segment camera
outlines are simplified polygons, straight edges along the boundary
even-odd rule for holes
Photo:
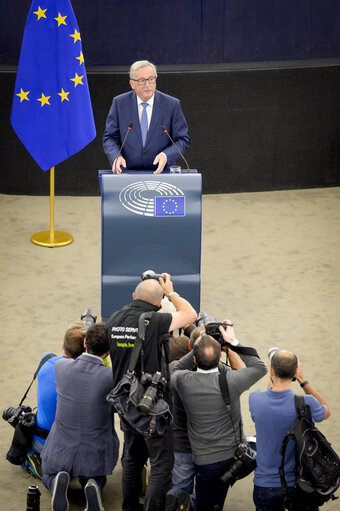
[[[142,414],[146,415],[150,414],[153,405],[157,398],[158,393],[163,392],[166,382],[160,371],[156,371],[152,376],[145,373],[142,375],[141,382],[143,384],[148,384],[147,388],[139,402],[138,401],[137,410]]]
[[[251,442],[243,442],[238,445],[234,455],[235,461],[225,473],[221,476],[220,481],[225,484],[232,486],[236,481],[245,477],[251,473],[256,467],[256,456],[255,443]]]
[[[87,329],[92,326],[96,323],[97,317],[92,309],[89,308],[84,311],[80,318],[84,325],[86,329]]]
[[[155,273],[153,270],[145,270],[141,275],[141,280],[154,279],[158,281],[160,277],[161,278],[165,281],[165,279],[164,275]]]
[[[213,317],[208,315],[204,312],[200,312],[200,313],[196,321],[196,326],[204,326],[206,334],[212,337],[221,344],[222,347],[227,345],[219,329],[221,325],[226,331],[226,324],[221,322],[217,322],[217,320]]]
[[[23,418],[26,413],[30,413],[32,411],[30,407],[26,406],[20,406],[16,408],[12,407],[8,407],[3,410],[3,413],[2,418],[10,424],[15,428],[19,421]]]

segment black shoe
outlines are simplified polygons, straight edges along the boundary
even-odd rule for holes
[[[64,471],[60,471],[56,476],[54,482],[54,487],[52,497],[51,508],[52,506],[52,511],[68,511],[69,507],[69,503],[67,497],[67,493],[70,477],[68,473]]]
[[[101,491],[97,483],[94,479],[89,479],[84,489],[85,494],[87,502],[87,505],[85,511],[104,511],[104,508],[102,504]]]

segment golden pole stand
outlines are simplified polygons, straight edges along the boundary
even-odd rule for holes
[[[50,231],[43,231],[33,234],[31,238],[32,243],[40,246],[49,247],[60,247],[68,245],[73,242],[73,236],[65,232],[59,231],[54,231],[54,193],[55,169],[53,166],[50,170]]]

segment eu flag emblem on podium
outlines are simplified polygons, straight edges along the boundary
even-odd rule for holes
[[[79,151],[95,138],[96,133],[83,56],[80,33],[71,4],[69,0],[33,0],[25,28],[11,112],[11,123],[18,137],[40,167],[45,171],[55,166]]]
[[[176,216],[185,216],[185,196],[155,196],[155,217],[167,216],[171,217]]]

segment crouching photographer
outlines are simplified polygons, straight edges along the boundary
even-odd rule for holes
[[[82,319],[68,325],[62,345],[63,355],[59,357],[53,353],[44,354],[34,375],[32,381],[24,395],[18,407],[7,407],[3,412],[3,418],[15,428],[12,444],[6,456],[7,460],[12,464],[19,465],[34,477],[41,479],[42,475],[40,455],[44,446],[45,442],[55,418],[57,399],[55,372],[55,363],[61,358],[71,358],[75,359],[84,352],[84,340],[87,327],[96,322],[96,318],[91,310],[87,309],[81,317]],[[34,413],[30,407],[22,405],[31,387],[37,377],[37,409]]]
[[[196,340],[192,351],[179,360],[170,364],[171,382],[178,393],[187,412],[188,432],[196,469],[196,495],[197,511],[212,511],[216,509],[222,510],[229,486],[242,477],[243,463],[240,456],[236,461],[234,455],[242,451],[243,435],[240,402],[240,395],[266,374],[266,367],[259,358],[256,350],[242,346],[235,338],[233,328],[229,321],[218,324],[216,332],[212,332],[218,339],[206,334],[207,324],[219,322],[209,320],[204,326],[204,331]],[[222,349],[226,352],[230,367],[220,363]],[[220,480],[224,477],[224,483]],[[202,324],[198,328],[202,329]]]

